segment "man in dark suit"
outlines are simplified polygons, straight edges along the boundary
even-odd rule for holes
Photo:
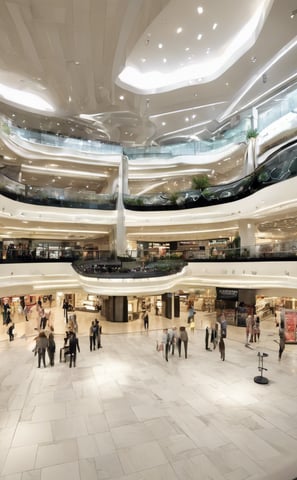
[[[70,369],[72,366],[72,362],[74,367],[76,366],[76,359],[77,351],[80,352],[79,341],[74,332],[70,332],[69,347],[70,361],[69,365]]]

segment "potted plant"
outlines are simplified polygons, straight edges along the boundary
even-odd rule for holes
[[[171,192],[169,196],[169,198],[170,202],[174,205],[176,205],[179,195],[179,193],[177,192]]]
[[[192,188],[195,190],[203,190],[208,187],[210,186],[210,184],[209,179],[207,175],[197,175],[192,178]]]
[[[259,134],[258,130],[256,129],[258,128],[249,128],[246,133],[246,136],[247,140],[248,140],[252,138],[256,139]]]

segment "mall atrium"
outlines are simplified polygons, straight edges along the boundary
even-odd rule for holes
[[[0,5],[0,257],[1,340],[0,477],[4,480],[88,479],[154,480],[292,480],[297,476],[296,349],[297,337],[297,214],[297,4],[295,0],[80,0],[1,0]],[[184,326],[190,304],[196,308],[196,325],[189,335],[189,358],[170,357],[168,365],[155,349],[163,328]],[[32,350],[38,324],[38,302],[43,303],[56,334],[56,367],[38,370]],[[68,370],[68,362],[58,362],[58,353],[68,326],[62,308],[64,299],[71,305],[71,314],[76,316],[81,348],[76,369]],[[228,323],[226,363],[221,362],[219,355],[204,348],[204,331],[225,316]],[[249,313],[261,318],[261,343],[245,345],[244,326]],[[89,323],[99,316],[103,329],[103,350],[89,352]],[[252,381],[264,352],[268,368],[269,385],[257,385]],[[276,326],[285,317],[287,344],[282,362],[278,361],[279,334]],[[7,340],[7,308],[17,332],[13,343]],[[149,309],[150,331],[143,332],[142,313]]]

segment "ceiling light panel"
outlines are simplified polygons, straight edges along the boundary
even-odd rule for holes
[[[228,0],[228,8],[218,7],[217,1],[209,0],[201,13],[197,15],[197,3],[195,7],[192,0],[169,2],[143,33],[127,58],[125,67],[117,79],[118,84],[136,93],[148,94],[169,91],[186,86],[191,82],[195,84],[201,82],[205,83],[219,77],[253,45],[262,28],[266,16],[271,5],[271,0],[252,0],[248,2],[239,2],[235,0]],[[199,38],[199,49],[193,52],[190,63],[187,59],[186,49],[193,44],[193,40]],[[188,25],[181,35],[176,36],[177,30],[176,21],[177,17],[181,25]],[[165,50],[168,62],[164,63],[158,52],[160,49]],[[145,42],[149,30],[150,36],[149,46]],[[230,11],[236,11],[238,15],[230,16]],[[220,24],[220,36],[215,31]],[[146,58],[146,63],[141,63],[140,58]],[[162,32],[162,40],[160,40],[160,32]]]

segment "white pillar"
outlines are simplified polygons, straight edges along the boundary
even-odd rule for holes
[[[249,253],[248,257],[249,256],[255,256],[256,254],[256,232],[257,232],[255,224],[247,220],[245,221],[240,221],[239,224],[239,231],[241,250],[241,255],[244,256],[245,254],[245,250],[246,248]]]
[[[123,201],[122,197],[123,193],[124,185],[124,173],[126,173],[126,158],[122,157],[122,160],[119,167],[118,195],[117,206],[117,219],[116,234],[115,239],[116,237],[116,243],[115,247],[117,255],[124,255],[127,249],[126,236],[125,219]]]

